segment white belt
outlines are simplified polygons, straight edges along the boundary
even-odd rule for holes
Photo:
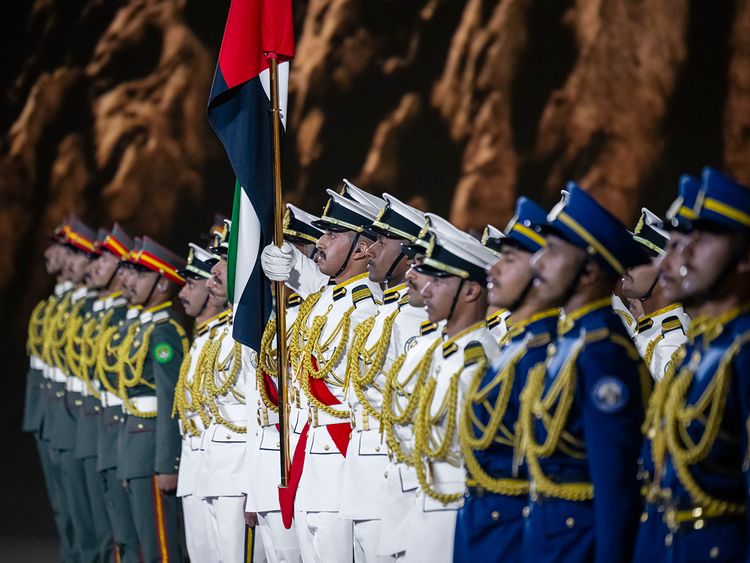
[[[315,407],[311,407],[309,413],[308,420],[313,427],[324,426],[343,423],[350,424],[350,413],[346,411],[339,411],[346,415],[346,417],[342,418],[332,415]]]
[[[258,424],[262,427],[267,427],[275,425],[279,423],[279,413],[272,411],[264,406],[260,406],[258,410],[257,416]]]
[[[41,359],[36,356],[31,356],[30,359],[30,367],[33,369],[39,370],[43,370],[45,364]]]
[[[104,407],[120,406],[124,405],[122,399],[116,395],[108,391],[103,391],[101,394],[101,400]]]
[[[70,392],[84,393],[83,392],[85,386],[83,382],[74,376],[67,377],[66,385],[66,389]]]
[[[157,411],[157,396],[140,396],[138,397],[133,397],[128,400],[133,407],[139,411],[144,412],[153,412]],[[123,404],[123,410],[126,411],[127,407]]]
[[[67,379],[67,375],[59,368],[55,367],[51,369],[51,379],[56,382],[61,383],[66,383],[68,378]]]
[[[377,430],[380,428],[379,421],[362,408],[358,406],[357,410],[352,413],[351,418],[352,426],[354,430],[359,431]]]

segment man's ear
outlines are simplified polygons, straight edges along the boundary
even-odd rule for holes
[[[366,258],[365,254],[373,242],[369,239],[361,236],[357,242],[355,250],[353,253],[353,258],[358,259],[364,259]]]
[[[464,291],[463,291],[466,302],[472,303],[476,301],[480,298],[482,291],[482,286],[478,282],[472,281],[467,281],[464,285]]]
[[[157,290],[161,293],[166,293],[170,288],[170,281],[163,277],[161,277],[157,283]]]

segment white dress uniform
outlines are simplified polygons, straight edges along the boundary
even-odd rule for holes
[[[687,341],[686,333],[690,323],[690,319],[679,304],[674,304],[642,317],[638,320],[636,332],[633,337],[636,347],[643,358],[655,380],[662,379],[670,362],[675,354]]]
[[[465,473],[457,432],[464,395],[474,377],[480,377],[486,368],[499,354],[498,345],[483,321],[464,330],[452,338],[446,340],[434,352],[427,384],[422,392],[416,414],[415,434],[412,445],[418,460],[416,467],[420,488],[416,493],[410,516],[404,561],[452,562],[456,513],[461,504],[465,488]],[[429,452],[442,444],[447,446],[445,456],[433,457]],[[420,428],[420,417],[425,417],[424,436]]]
[[[208,342],[211,328],[222,321],[222,315],[218,315],[196,326],[196,335],[191,345],[189,355],[183,360],[189,362],[183,376],[178,383],[176,394],[183,393],[185,410],[180,413],[180,429],[182,437],[182,447],[178,475],[177,496],[181,498],[184,518],[186,545],[190,559],[194,561],[211,561],[211,556],[205,524],[208,517],[204,510],[206,506],[201,497],[197,495],[198,481],[200,476],[202,443],[205,428],[199,411],[189,408],[195,406],[191,390],[196,380],[199,359],[202,359],[201,353]],[[178,412],[182,408],[178,406]]]
[[[380,427],[380,416],[386,377],[397,358],[405,352],[408,342],[419,335],[420,324],[427,318],[426,310],[409,306],[405,283],[385,291],[383,305],[379,307],[376,315],[354,330],[364,341],[359,345],[355,342],[349,353],[350,370],[346,373],[349,383],[347,404],[351,411],[353,431],[345,462],[341,495],[340,517],[353,521],[355,561],[373,561],[377,559],[376,552],[380,534],[379,518],[383,511],[382,480],[388,464],[387,448]]]
[[[197,492],[204,500],[207,517],[206,526],[213,561],[225,563],[244,562],[246,558],[245,547],[246,528],[244,518],[245,455],[248,424],[245,400],[246,378],[255,377],[251,367],[253,351],[245,348],[232,338],[232,319],[230,314],[224,322],[212,328],[208,354],[209,370],[204,372],[202,385],[203,401],[209,412],[210,422],[204,433],[202,461]],[[255,555],[263,559],[261,542],[255,541]]]
[[[383,396],[389,401],[383,404],[382,410],[385,414],[384,435],[387,441],[389,462],[385,470],[382,491],[380,536],[376,552],[378,556],[396,559],[406,551],[406,541],[409,534],[409,515],[414,505],[416,492],[419,486],[415,470],[407,461],[411,455],[411,443],[413,439],[413,414],[409,415],[416,400],[415,389],[424,385],[435,349],[442,341],[440,334],[441,326],[428,320],[420,325],[420,336],[409,343],[399,371],[390,376]],[[398,416],[402,423],[391,419]]]
[[[248,407],[254,412],[247,416],[256,418],[255,440],[247,440],[247,450],[246,454],[247,468],[245,472],[247,498],[245,511],[257,513],[258,522],[256,533],[261,537],[268,563],[301,561],[299,545],[294,529],[286,529],[282,521],[277,488],[280,483],[280,445],[278,402],[278,382],[276,377],[267,374],[267,363],[274,364],[276,359],[275,338],[275,323],[268,323],[263,341],[268,339],[267,350],[261,343],[261,352],[254,379],[248,378],[248,397],[254,397],[254,401],[248,400]],[[294,326],[302,299],[297,293],[287,297],[286,318],[288,338]],[[290,435],[290,452],[297,442]]]
[[[309,428],[307,432],[304,463],[295,504],[303,560],[325,562],[352,561],[352,522],[338,518],[340,506],[345,454],[348,436],[351,432],[349,409],[345,405],[346,358],[355,327],[373,315],[377,309],[376,300],[382,296],[379,285],[371,282],[366,274],[361,274],[335,286],[325,286],[307,318],[306,327],[307,344],[303,354],[302,384],[309,403]],[[293,463],[299,463],[296,452]],[[343,442],[344,451],[339,450]]]
[[[637,328],[637,322],[630,311],[621,298],[616,295],[612,295],[612,308],[621,318],[626,329],[632,338],[634,336]]]
[[[511,315],[510,311],[506,309],[500,309],[488,316],[486,320],[487,327],[491,334],[499,344],[502,344],[508,332],[508,321]]]

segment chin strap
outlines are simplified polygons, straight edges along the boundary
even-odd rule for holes
[[[465,280],[461,277],[460,283],[455,293],[452,301],[450,310],[448,315],[446,318],[446,324],[451,320],[453,314],[454,314],[458,299],[460,293],[463,287]]]
[[[533,275],[520,294],[514,301],[508,309],[508,310],[512,312],[517,310],[524,302],[533,286],[534,277]]]
[[[647,292],[637,300],[641,301],[639,302],[644,302],[650,299],[651,299],[654,290],[658,282],[659,278],[658,274],[654,280]]]
[[[119,262],[118,262],[116,267],[113,272],[106,284],[105,284],[103,289],[108,290],[109,290],[111,285],[115,278],[120,268],[120,266]]]
[[[565,292],[562,297],[562,304],[568,303],[575,293],[576,288],[580,278],[583,274],[587,265],[591,258],[587,255],[586,257],[579,267],[575,275],[569,284]]]
[[[401,261],[405,256],[403,253],[400,253],[398,257],[395,259],[385,275],[384,281],[387,283],[389,282],[393,274],[393,272]]]
[[[337,272],[331,277],[336,278],[343,272],[347,265],[350,258],[353,253],[355,248],[359,241],[360,233],[355,233],[355,236],[351,244],[348,252],[341,266]]]
[[[149,303],[150,300],[161,278],[161,276],[157,276],[157,277],[154,284],[153,284],[151,289],[147,297],[144,301],[144,305],[148,303]]]

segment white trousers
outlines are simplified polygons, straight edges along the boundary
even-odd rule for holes
[[[406,549],[403,561],[409,563],[453,563],[454,538],[457,510],[443,510],[427,512],[417,509],[411,516],[411,524],[406,544]]]
[[[392,563],[395,559],[391,557],[382,557],[377,555],[377,549],[380,537],[381,520],[364,520],[353,522],[353,539],[354,559],[355,563]]]
[[[210,561],[212,556],[209,544],[209,539],[206,526],[208,516],[206,512],[207,506],[203,499],[192,495],[182,497],[182,506],[184,521],[186,541],[186,545],[190,560],[195,562]]]
[[[210,563],[245,563],[246,559],[245,545],[246,529],[244,517],[244,510],[245,498],[241,496],[234,496],[230,497],[208,497],[204,499],[206,510],[206,527],[211,554]],[[253,555],[253,562],[258,563],[265,562],[265,552],[262,544],[262,540],[256,533]]]
[[[353,557],[352,521],[339,518],[337,512],[300,512],[295,513],[296,526],[303,563],[352,563]]]
[[[261,512],[257,513],[258,524],[255,529],[262,542],[265,550],[266,560],[270,563],[299,563],[302,559],[296,531],[294,527],[290,529],[286,529],[283,524],[281,514],[278,510],[273,512]]]

